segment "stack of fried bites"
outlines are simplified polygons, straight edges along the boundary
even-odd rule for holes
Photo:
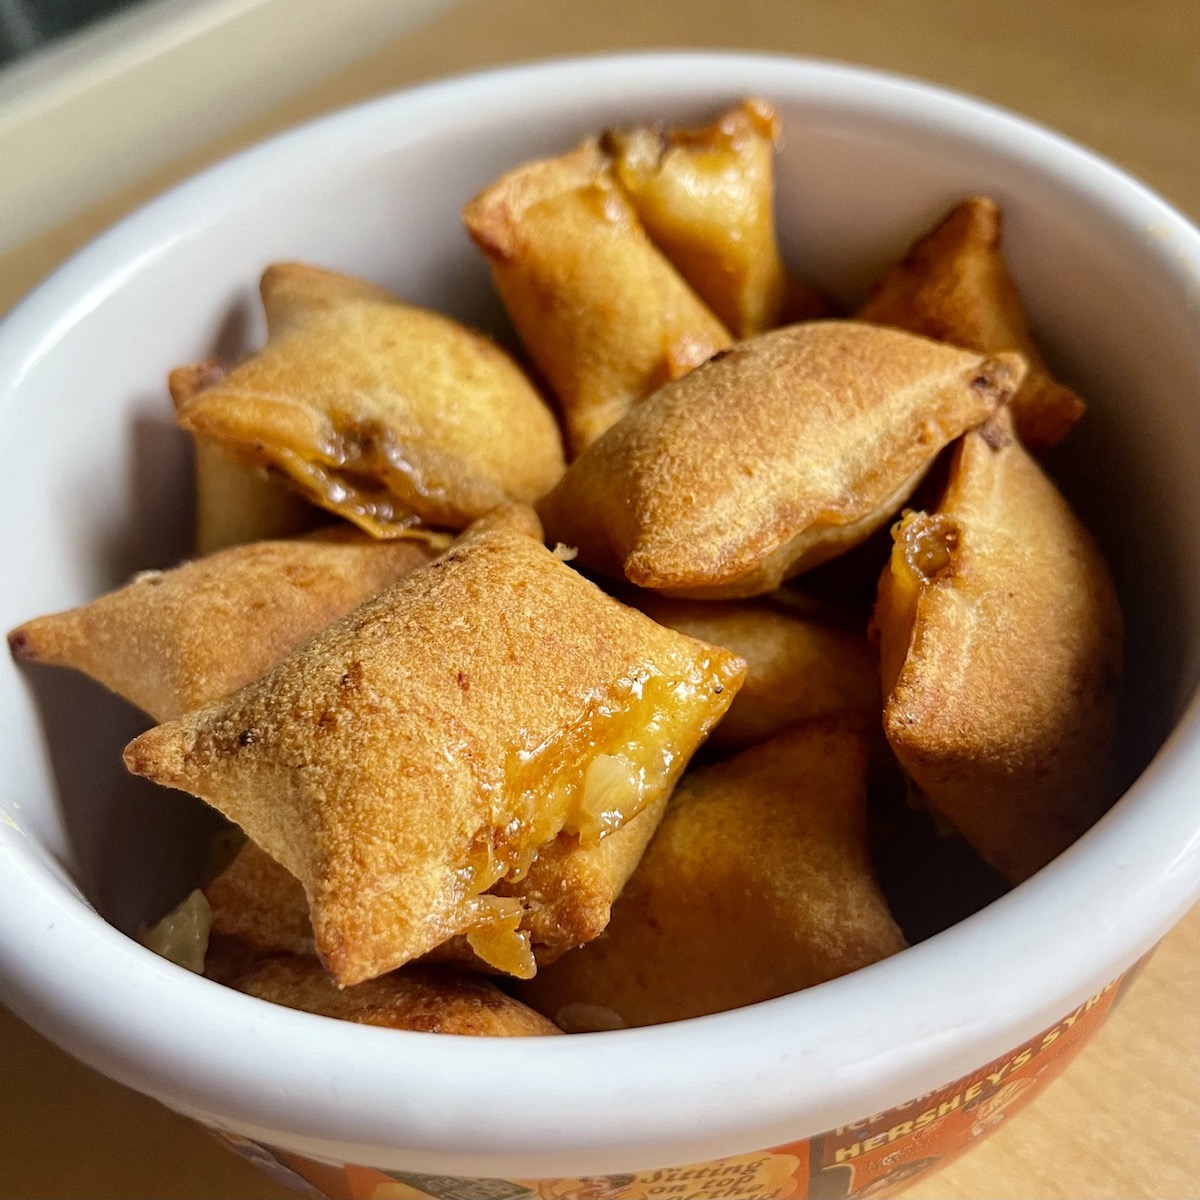
[[[124,749],[129,771],[202,798],[238,827],[212,877],[143,937],[164,955],[250,995],[333,1017],[405,1029],[526,1036],[649,1024],[732,1008],[818,984],[900,951],[907,943],[877,882],[868,840],[868,782],[883,761],[906,779],[909,797],[1013,884],[1036,872],[1086,829],[1111,797],[1107,763],[1121,659],[1121,620],[1110,577],[1095,545],[1034,457],[1064,436],[1084,406],[1050,375],[1033,342],[1000,251],[1000,215],[988,199],[967,199],[883,276],[853,319],[831,319],[832,302],[784,269],[773,219],[774,111],[751,99],[701,129],[611,131],[558,158],[518,166],[465,206],[466,228],[485,256],[538,382],[491,340],[357,279],[297,263],[271,266],[262,278],[268,341],[246,361],[182,366],[169,379],[179,423],[195,437],[199,558],[9,634],[15,657],[81,669],[161,721]],[[808,586],[847,554],[871,563],[867,597]]]

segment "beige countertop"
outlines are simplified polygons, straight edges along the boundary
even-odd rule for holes
[[[429,78],[508,61],[618,49],[691,46],[763,50],[834,58],[901,72],[971,92],[1061,130],[1135,173],[1194,219],[1200,214],[1200,110],[1196,64],[1200,56],[1200,12],[1193,0],[1009,0],[905,0],[655,0],[469,0],[238,129],[0,256],[0,312],[5,311],[60,261],[138,203],[231,150],[335,107]],[[1071,1066],[1020,1117],[910,1194],[921,1200],[1187,1200],[1200,1194],[1200,910],[1196,910],[1166,939],[1119,1009]],[[262,1200],[289,1194],[217,1146],[185,1121],[80,1066],[1,1010],[0,1200],[62,1197]]]

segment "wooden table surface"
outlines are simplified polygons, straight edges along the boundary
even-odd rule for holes
[[[1063,131],[1138,175],[1194,219],[1200,214],[1200,112],[1197,65],[1200,54],[1200,8],[1191,0],[762,0],[468,0],[353,67],[79,216],[0,257],[0,312],[5,311],[53,267],[131,207],[236,148],[332,108],[414,82],[497,63],[555,55],[664,46],[744,48],[826,57],[889,69],[971,92]],[[1200,1194],[1200,911],[1196,909],[1164,942],[1124,1003],[1071,1067],[1011,1125],[910,1193],[921,1200],[1191,1200]],[[264,1200],[289,1194],[218,1147],[185,1121],[80,1066],[0,1010],[0,1199],[45,1200],[54,1197]]]

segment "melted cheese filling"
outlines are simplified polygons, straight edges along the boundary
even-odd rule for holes
[[[311,502],[347,518],[375,537],[383,539],[394,537],[421,521],[416,512],[388,486],[390,479],[383,471],[373,470],[370,463],[359,461],[332,466],[305,458],[290,451],[276,449],[274,453],[283,474]],[[418,497],[423,494],[418,486],[410,489]]]
[[[881,628],[881,679],[885,698],[893,691],[911,646],[921,600],[930,586],[952,576],[961,535],[956,523],[941,515],[909,511],[893,530],[894,543],[890,560],[886,607]]]
[[[712,709],[712,694],[723,686],[719,676],[705,659],[683,681],[648,671],[623,681],[608,697],[591,702],[582,720],[533,749],[519,752],[510,760],[503,785],[502,810],[521,814],[502,824],[497,821],[478,832],[464,874],[472,924],[464,931],[474,951],[489,965],[526,979],[535,971],[527,933],[519,928],[525,909],[521,898],[484,895],[496,882],[522,880],[541,849],[563,832],[576,834],[584,845],[596,845],[670,790]]]

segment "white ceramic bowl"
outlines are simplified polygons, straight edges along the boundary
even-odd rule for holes
[[[209,1125],[314,1158],[443,1175],[534,1179],[641,1171],[796,1142],[926,1094],[1037,1037],[1128,968],[1181,916],[1200,890],[1200,718],[1194,696],[1200,665],[1200,352],[1196,316],[1200,235],[1175,212],[1121,172],[1048,132],[961,96],[870,72],[779,57],[665,54],[545,64],[452,80],[341,112],[242,154],[157,200],[106,234],[41,286],[0,328],[1,627],[88,599],[138,568],[167,564],[187,549],[187,450],[173,426],[163,381],[169,368],[214,350],[250,346],[260,334],[253,288],[269,261],[299,258],[362,274],[467,320],[488,324],[496,313],[483,264],[459,228],[459,206],[500,170],[615,122],[698,119],[745,93],[769,97],[784,118],[777,201],[785,252],[804,275],[850,298],[955,200],[984,191],[1003,206],[1010,263],[1050,360],[1093,406],[1056,466],[1114,561],[1129,623],[1131,754],[1146,768],[1118,805],[1068,853],[995,905],[903,954],[838,981],[747,1009],[659,1028],[542,1040],[454,1038],[354,1026],[275,1007],[193,976],[158,959],[97,914],[97,907],[128,928],[165,899],[195,856],[191,802],[122,778],[118,750],[139,722],[93,686],[64,674],[0,665],[4,781],[0,804],[0,997],[28,1022],[92,1066]]]

